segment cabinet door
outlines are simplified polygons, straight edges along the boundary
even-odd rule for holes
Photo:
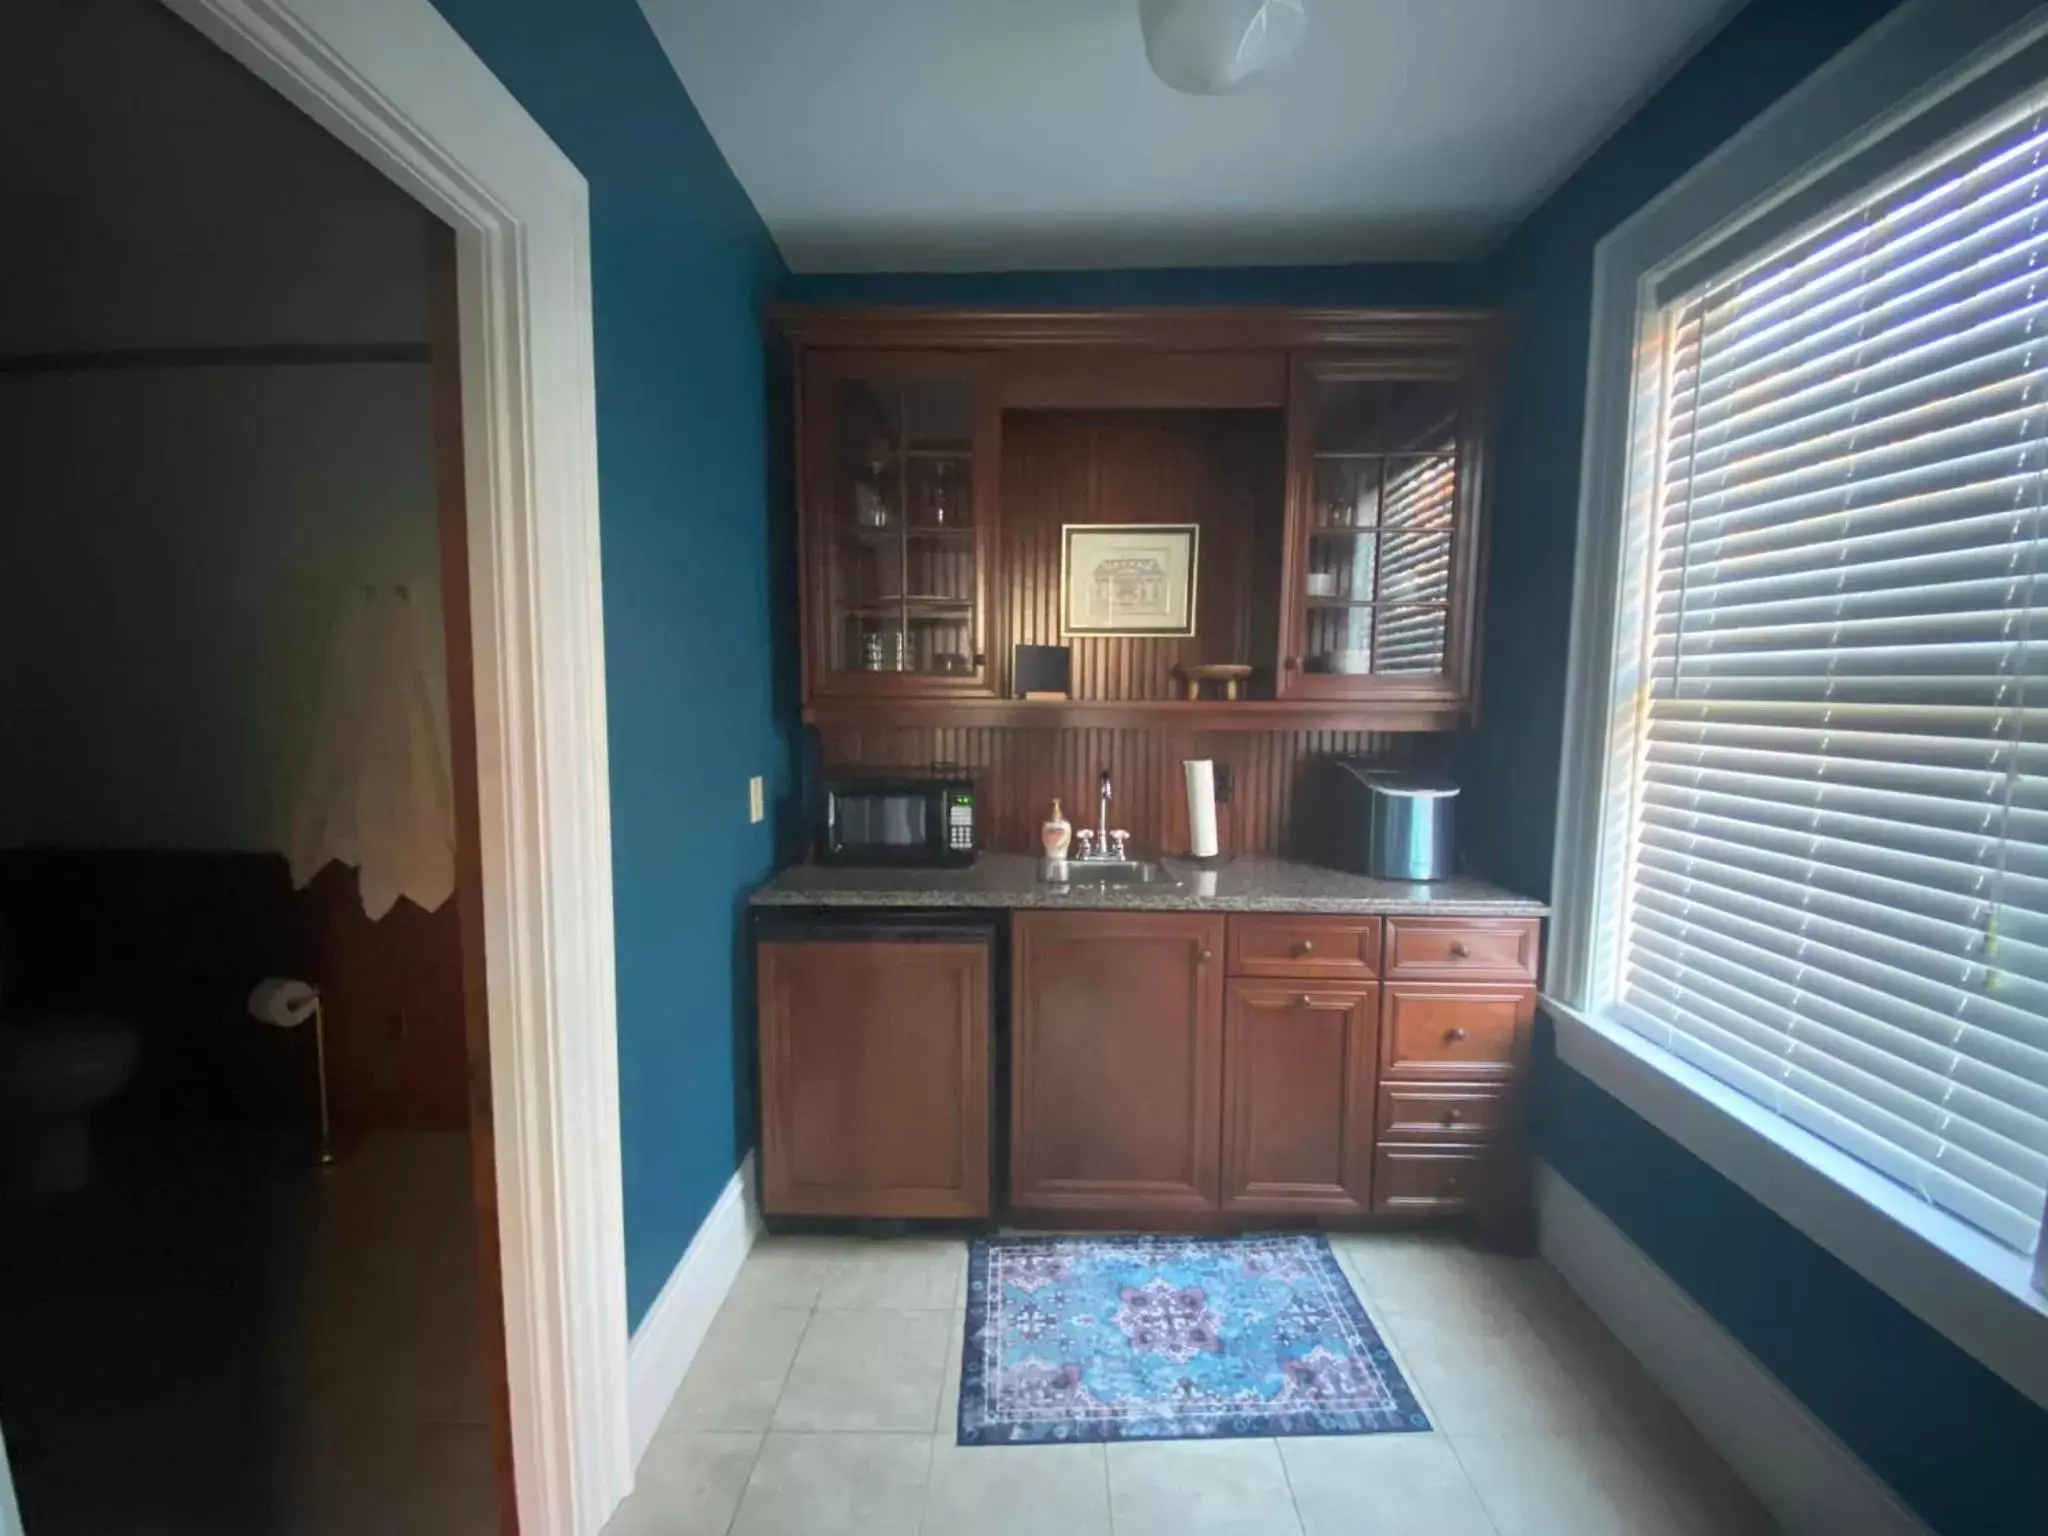
[[[971,355],[811,351],[802,360],[804,463],[800,528],[807,579],[806,679],[811,695],[957,695],[990,692],[994,673],[988,658],[987,590],[997,496],[996,463],[1000,415],[986,360]]]
[[[1257,1212],[1348,1214],[1368,1210],[1373,1159],[1378,986],[1371,984],[1314,984],[1231,981],[1226,1005],[1224,1072],[1223,1202],[1226,1209]]]
[[[1018,913],[1013,932],[1013,1101],[1011,1202],[1020,1208],[1213,1210],[1217,1202],[1224,919],[1202,913]]]
[[[762,1097],[762,1188],[764,1209],[771,1213],[891,1217],[975,1217],[989,1215],[989,950],[982,944],[896,941],[766,941],[757,948]]]
[[[1423,704],[1466,703],[1472,698],[1476,592],[1482,524],[1484,401],[1475,353],[1446,345],[1440,352],[1381,356],[1297,355],[1290,379],[1288,508],[1283,583],[1280,694],[1299,699],[1366,700]]]

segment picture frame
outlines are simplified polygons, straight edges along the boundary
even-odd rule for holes
[[[1062,637],[1190,637],[1196,633],[1196,582],[1199,554],[1199,524],[1062,524],[1061,627]]]

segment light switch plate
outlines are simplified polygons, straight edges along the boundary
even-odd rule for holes
[[[749,779],[749,814],[751,823],[761,823],[765,817],[765,789],[763,776],[755,775]]]

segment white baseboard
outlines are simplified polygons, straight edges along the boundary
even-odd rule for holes
[[[1542,1253],[1637,1359],[1789,1534],[1797,1536],[1929,1536],[1928,1529],[1901,1499],[1786,1387],[1568,1181],[1545,1163],[1536,1175]]]
[[[750,1151],[693,1237],[687,1249],[630,1340],[627,1367],[633,1464],[637,1467],[676,1394],[704,1338],[762,1227],[753,1194],[754,1155]]]

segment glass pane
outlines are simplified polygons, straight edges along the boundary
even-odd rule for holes
[[[1455,449],[1461,388],[1456,382],[1417,380],[1322,380],[1317,387],[1314,447],[1318,455],[1449,453]]]
[[[1375,570],[1380,540],[1370,532],[1324,532],[1312,534],[1309,543],[1305,594],[1312,604],[1320,598],[1370,602],[1375,596]]]
[[[1306,622],[1307,633],[1304,666],[1309,673],[1362,675],[1373,671],[1373,608],[1363,605],[1310,599]]]
[[[1379,610],[1373,671],[1381,675],[1435,675],[1444,672],[1449,611],[1443,606],[1389,606]]]
[[[973,433],[973,389],[966,380],[937,378],[909,378],[900,382],[901,414],[901,442],[907,447],[920,452],[947,452],[964,455],[971,453]]]
[[[833,666],[842,671],[962,676],[974,671],[973,388],[960,379],[851,378],[838,381],[832,403],[834,409],[829,591],[835,608]]]
[[[1450,530],[1454,521],[1457,485],[1455,456],[1448,455],[1398,456],[1387,460],[1383,521],[1388,528]]]
[[[1382,534],[1377,595],[1382,602],[1446,602],[1450,591],[1452,539],[1450,533],[1404,534]]]
[[[1325,529],[1375,526],[1379,521],[1382,461],[1377,455],[1318,458],[1315,469],[1315,502],[1312,511],[1312,526]]]

